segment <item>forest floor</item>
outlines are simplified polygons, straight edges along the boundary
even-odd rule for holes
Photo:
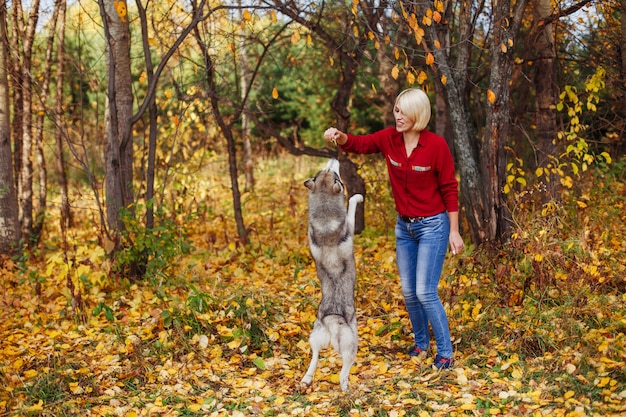
[[[395,219],[383,164],[375,158],[365,159],[360,171],[367,181],[366,230],[355,238],[359,353],[351,372],[349,392],[343,394],[337,381],[342,359],[330,349],[324,350],[311,388],[299,385],[310,359],[308,340],[321,294],[307,243],[306,190],[301,183],[323,166],[323,160],[285,157],[258,162],[255,191],[243,193],[243,209],[250,244],[237,246],[228,178],[223,160],[212,159],[199,172],[181,176],[166,198],[167,215],[158,214],[158,240],[129,222],[132,239],[150,254],[147,279],[126,280],[105,254],[106,242],[94,225],[95,211],[85,201],[65,239],[55,230],[53,213],[39,250],[15,259],[0,259],[0,416],[421,416],[605,416],[626,414],[626,196],[623,162],[610,169],[584,172],[559,205],[540,206],[531,190],[517,190],[511,199],[514,227],[510,242],[494,247],[468,248],[461,256],[447,257],[439,291],[448,313],[457,363],[452,370],[436,371],[431,367],[433,352],[421,359],[411,358],[405,353],[413,342],[395,268],[393,228]]]

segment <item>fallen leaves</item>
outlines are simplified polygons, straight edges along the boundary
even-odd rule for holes
[[[344,395],[337,386],[341,359],[331,348],[323,351],[313,385],[301,391],[299,383],[311,355],[308,342],[320,295],[315,270],[306,246],[305,193],[296,194],[295,218],[285,212],[289,209],[276,204],[271,225],[260,215],[283,190],[295,187],[310,173],[293,169],[256,190],[246,203],[257,232],[248,249],[217,240],[210,247],[200,244],[209,231],[224,228],[224,218],[211,218],[190,226],[197,249],[176,269],[178,279],[160,288],[144,283],[125,285],[102,281],[97,258],[85,242],[78,259],[88,259],[82,271],[86,308],[109,307],[111,316],[87,314],[78,321],[53,275],[70,273],[59,254],[50,254],[40,269],[46,276],[42,295],[37,297],[14,265],[3,271],[0,330],[0,409],[7,415],[80,415],[87,407],[92,416],[226,416],[249,415],[444,416],[453,415],[538,416],[615,415],[626,412],[626,294],[595,292],[588,286],[558,277],[557,293],[531,293],[538,297],[520,296],[520,305],[509,306],[497,285],[517,270],[509,266],[499,279],[477,256],[447,259],[440,292],[448,310],[457,366],[446,372],[432,370],[432,353],[417,359],[404,354],[412,339],[395,269],[394,243],[391,229],[393,210],[384,205],[369,204],[370,229],[356,238],[357,279],[356,300],[360,341],[358,357],[350,376],[351,391]],[[611,259],[613,271],[620,267],[619,256],[626,248],[622,234],[604,235],[593,232],[586,245],[598,253],[598,272],[609,280],[608,266],[603,259]],[[531,247],[527,255],[542,265],[554,261],[553,255]],[[216,195],[205,201],[215,211],[227,197]],[[598,250],[598,241],[605,242],[606,253]],[[227,187],[212,187],[227,192]]]

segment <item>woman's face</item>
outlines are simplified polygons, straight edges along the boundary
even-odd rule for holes
[[[414,126],[414,121],[405,115],[400,108],[396,105],[393,111],[396,123],[396,131],[403,133],[408,131]]]

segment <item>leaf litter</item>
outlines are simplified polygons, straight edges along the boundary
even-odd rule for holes
[[[457,366],[447,371],[432,370],[433,353],[414,359],[404,353],[411,344],[411,334],[395,269],[392,205],[384,187],[384,165],[370,160],[362,173],[371,183],[366,201],[368,229],[355,240],[357,271],[356,305],[358,310],[359,352],[350,377],[350,391],[344,395],[337,385],[341,359],[332,349],[323,350],[312,387],[299,386],[310,356],[308,341],[320,295],[315,271],[306,242],[306,194],[299,184],[316,170],[292,159],[262,162],[259,172],[268,172],[267,179],[246,197],[246,219],[254,228],[248,247],[236,246],[228,206],[228,185],[199,181],[197,187],[209,187],[216,192],[206,196],[202,211],[188,226],[194,251],[181,258],[165,282],[130,282],[114,275],[102,249],[88,237],[94,230],[75,230],[73,264],[51,242],[48,253],[23,262],[6,258],[1,261],[2,281],[0,333],[0,416],[42,415],[139,416],[460,416],[464,415],[601,416],[626,414],[626,323],[624,211],[612,208],[624,204],[623,183],[612,180],[613,191],[596,208],[586,207],[581,222],[587,231],[575,238],[539,241],[548,220],[545,215],[514,234],[509,246],[489,251],[482,249],[446,260],[440,291],[448,312]],[[77,306],[65,285],[68,275],[81,287],[84,306]],[[290,175],[275,175],[291,163]]]

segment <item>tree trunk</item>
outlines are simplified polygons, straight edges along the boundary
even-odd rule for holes
[[[22,54],[18,53],[21,49],[21,40],[22,36],[20,30],[23,26],[23,12],[20,0],[13,2],[11,17],[11,35],[9,38],[9,51],[16,51],[7,57],[12,81],[11,85],[12,87],[13,109],[22,109],[23,105],[22,90]],[[13,155],[14,179],[16,188],[20,181],[20,176],[22,161],[22,111],[14,111],[12,123]],[[20,203],[18,199],[18,208]]]
[[[219,126],[222,133],[225,137],[227,142],[227,147],[230,179],[231,181],[231,191],[233,199],[233,206],[238,238],[238,243],[244,245],[248,243],[248,231],[245,226],[241,203],[241,194],[238,181],[237,152],[235,141],[231,127],[226,121],[221,113],[216,81],[215,66],[212,58],[209,52],[209,48],[203,40],[197,28],[195,34],[196,41],[200,47],[204,62],[207,84],[207,89],[214,119]]]
[[[491,47],[491,72],[487,97],[487,115],[484,139],[484,144],[481,150],[481,160],[482,174],[488,203],[486,207],[488,240],[492,240],[506,238],[510,227],[510,215],[503,190],[506,179],[506,159],[505,146],[508,136],[510,124],[510,87],[509,83],[512,73],[514,32],[511,21],[509,1],[499,1],[494,9],[493,32]]]
[[[145,99],[149,101],[148,106],[149,127],[148,150],[148,154],[146,172],[146,228],[150,229],[154,228],[154,193],[155,171],[157,140],[158,127],[157,122],[158,112],[155,95],[153,94]],[[139,15],[140,19],[143,49],[144,53],[144,61],[146,65],[146,71],[149,85],[155,82],[154,68],[152,62],[152,55],[150,49],[149,40],[148,21],[146,13],[146,8],[141,4],[140,0],[136,0]]]
[[[9,95],[8,76],[8,41],[6,24],[7,18],[6,1],[1,1],[0,6],[0,254],[9,254],[18,249],[21,236],[18,214],[18,207],[14,184],[10,131]]]
[[[626,107],[626,0],[621,0],[621,11],[620,15],[621,31],[620,47],[621,59],[621,78],[623,95],[622,99],[625,109]],[[624,139],[622,139],[622,143],[624,143]],[[626,188],[625,191],[626,194]]]
[[[331,105],[332,109],[337,117],[337,128],[342,131],[349,131],[349,123],[350,113],[348,107],[349,100],[351,96],[351,89],[355,82],[359,61],[348,60],[345,64],[342,80]],[[340,150],[338,156],[340,163],[340,174],[348,192],[348,197],[359,194],[366,196],[365,180],[358,174],[358,169],[355,163],[349,159],[346,153]],[[358,205],[356,211],[354,233],[359,234],[365,229],[365,217],[364,213],[365,203]]]
[[[20,213],[20,219],[23,235],[30,244],[32,241],[34,229],[33,220],[33,177],[34,173],[33,162],[33,133],[32,104],[33,96],[32,87],[33,83],[32,72],[32,57],[34,37],[39,15],[39,0],[34,0],[31,7],[26,28],[22,19],[18,19],[18,31],[20,35],[21,45],[20,53],[22,61],[19,69],[21,73],[21,81],[22,107],[16,111],[21,111],[21,135],[21,163],[18,184],[18,194]],[[21,3],[13,5],[21,8]]]
[[[66,171],[63,143],[63,131],[62,127],[63,119],[63,89],[65,58],[65,37],[66,15],[66,0],[60,0],[59,19],[57,55],[56,101],[54,118],[55,122],[55,135],[56,171],[59,183],[61,201],[60,210],[60,224],[63,235],[65,235],[65,230],[72,225],[72,219],[69,201],[67,176]]]
[[[242,27],[240,35],[239,48],[240,72],[240,92],[241,102],[243,106],[241,117],[241,135],[243,143],[243,160],[245,176],[245,190],[253,190],[255,185],[254,174],[254,163],[251,140],[250,118],[247,103],[247,99],[250,89],[250,70],[249,68],[247,48],[245,40],[245,29]],[[240,19],[245,22],[242,11],[240,9]],[[241,7],[241,0],[237,2]]]
[[[455,68],[451,65],[447,52],[442,48],[434,47],[448,37],[447,33],[448,27],[437,27],[433,24],[424,26],[425,38],[428,46],[431,50],[435,59],[434,63],[437,73],[437,82],[441,82],[444,91],[449,113],[449,117],[454,139],[454,152],[457,162],[457,168],[460,173],[460,197],[461,207],[469,226],[471,241],[477,244],[487,241],[490,237],[487,224],[488,218],[486,207],[488,203],[481,171],[479,167],[479,160],[475,130],[470,120],[468,102],[464,93],[465,81],[469,63],[469,49],[465,48],[460,50]],[[418,1],[415,5],[418,16],[425,16],[429,8],[433,8],[432,4],[428,5]],[[468,42],[471,38],[471,33],[468,25],[463,33]],[[445,79],[445,83],[440,80]]]
[[[554,41],[553,24],[549,22],[545,24],[541,24],[543,20],[552,14],[551,0],[535,0],[533,17],[536,24],[536,30],[535,55],[533,59],[535,72],[533,81],[536,95],[535,104],[535,118],[537,141],[537,145],[539,152],[538,167],[549,168],[554,168],[563,146],[558,146],[557,137],[557,128],[555,104],[558,100],[558,92],[555,77],[555,67],[556,53]],[[544,203],[554,199],[558,200],[560,196],[561,185],[557,174],[549,169],[545,169],[546,192],[541,195]]]
[[[52,17],[50,21],[49,35],[47,40],[45,60],[42,82],[40,86],[40,107],[36,113],[35,126],[33,138],[36,146],[36,157],[39,180],[39,187],[38,206],[34,221],[33,230],[33,239],[39,241],[44,224],[47,202],[47,170],[44,151],[44,141],[43,134],[45,118],[47,114],[46,110],[48,106],[50,81],[52,69],[54,42],[60,9],[66,0],[56,0]]]
[[[512,63],[511,50],[516,32],[524,9],[528,0],[518,0],[514,16],[510,16],[510,3],[506,1],[494,4],[494,13],[490,88],[497,98],[490,106],[491,112],[487,118],[484,143],[480,145],[475,139],[475,132],[469,117],[470,112],[465,91],[466,77],[470,60],[470,51],[473,26],[469,7],[462,6],[461,14],[465,17],[461,23],[460,36],[465,47],[460,47],[455,67],[451,66],[445,49],[437,46],[445,44],[448,34],[448,25],[436,23],[422,26],[427,43],[435,58],[435,67],[444,88],[454,136],[455,153],[461,177],[461,201],[470,229],[471,241],[477,244],[505,237],[508,226],[509,216],[502,192],[502,186],[506,178],[506,161],[504,149],[509,123],[509,82]],[[418,16],[426,16],[427,12],[435,9],[432,2],[407,2],[407,7],[415,7]]]
[[[106,45],[106,56],[108,83],[107,107],[105,111],[105,187],[107,222],[108,228],[115,243],[119,244],[119,236],[124,227],[121,215],[122,209],[130,206],[133,201],[132,182],[133,146],[131,134],[132,106],[133,101],[130,56],[130,33],[125,0],[113,1],[99,0],[100,10],[103,21]]]

